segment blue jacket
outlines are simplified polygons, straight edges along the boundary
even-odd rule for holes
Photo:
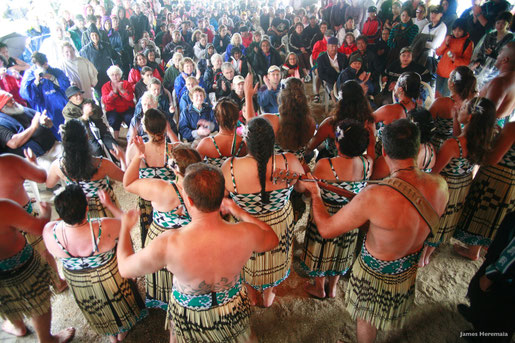
[[[214,124],[212,131],[218,131],[218,124],[214,116],[214,113],[211,107],[203,104],[202,108],[200,112],[192,106],[194,104],[190,104],[187,108],[181,111],[179,122],[179,131],[181,135],[182,139],[185,139],[190,142],[194,140],[199,137],[197,133],[197,124],[200,119],[206,120]]]
[[[269,90],[265,87],[262,87],[258,93],[258,102],[259,106],[263,109],[264,113],[279,113],[279,107],[277,98],[280,91],[280,86],[275,90]]]
[[[225,62],[230,61],[230,58],[232,55],[233,44],[229,44],[226,49],[225,54],[226,52],[225,58]],[[245,47],[242,45],[239,46],[239,47],[242,52],[242,56],[246,55],[245,54]]]
[[[31,137],[25,144],[17,149],[10,149],[5,145],[0,147],[7,152],[14,153],[19,155],[23,157],[23,151],[29,147],[34,153],[38,157],[44,154],[51,147],[43,147],[36,141]],[[18,134],[24,131],[25,129],[19,121],[9,115],[0,112],[0,126],[6,128],[14,134]],[[48,142],[51,143],[55,142],[52,134],[49,129],[40,126],[39,130],[46,131],[45,135],[49,136]],[[24,113],[31,121],[36,112],[32,109],[24,107]],[[4,145],[3,141],[0,145]]]
[[[70,86],[70,81],[63,71],[59,69],[49,67],[46,72],[52,75],[56,78],[57,85],[52,81],[41,77],[38,85],[35,84],[36,69],[32,68],[25,72],[20,87],[20,96],[29,102],[30,107],[42,113],[46,108],[48,117],[52,120],[53,126],[51,129],[56,139],[61,140],[60,134],[58,132],[60,125],[64,123],[64,118],[61,112],[68,102],[68,99],[65,94],[65,90]]]

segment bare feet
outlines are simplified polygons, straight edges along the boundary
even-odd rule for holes
[[[272,306],[273,302],[275,298],[275,287],[271,287],[266,289],[265,289],[263,293],[263,307],[268,307]]]
[[[27,333],[27,328],[23,322],[24,321],[16,322],[18,323],[13,323],[9,320],[5,320],[1,327],[3,331],[4,331],[12,335],[19,337],[25,336]]]
[[[340,277],[338,276],[333,276],[329,277],[327,296],[329,298],[335,298],[336,296],[336,290],[338,281]]]
[[[54,342],[59,343],[65,343],[69,342],[74,338],[75,334],[75,329],[71,327],[60,331],[60,332],[55,335],[52,336]]]
[[[59,294],[63,292],[68,289],[68,285],[66,281],[61,279],[60,280],[59,284],[54,286],[54,292],[57,294]]]
[[[473,249],[478,251],[477,252],[467,247],[463,247],[462,245],[458,244],[454,244],[454,251],[458,254],[469,259],[473,261],[477,261],[479,258],[479,253],[480,249]]]
[[[304,289],[307,293],[316,298],[320,299],[324,299],[326,297],[326,293],[324,288],[321,289],[315,286],[315,285],[308,281],[309,282],[306,282]]]
[[[128,334],[128,331],[121,333],[117,335],[117,339],[119,342],[124,340]]]

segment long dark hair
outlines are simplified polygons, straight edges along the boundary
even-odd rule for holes
[[[304,89],[304,85],[300,79],[292,77],[286,82],[286,87],[281,91],[279,101],[279,111],[280,115],[279,122],[279,128],[277,134],[277,143],[284,149],[293,150],[297,150],[305,146],[311,138],[309,127],[311,123],[309,119],[310,115],[310,110]]]
[[[263,204],[269,203],[269,197],[265,190],[266,186],[266,169],[269,159],[273,156],[274,152],[275,135],[272,127],[268,120],[260,117],[255,117],[249,121],[247,127],[248,131],[246,140],[247,148],[251,156],[257,161],[259,181],[261,186],[261,199]]]
[[[479,97],[475,97],[468,102],[467,107],[467,111],[471,116],[470,120],[465,129],[465,135],[467,142],[468,158],[471,162],[479,164],[483,163],[487,153],[491,150],[496,116],[496,108],[493,102],[487,98]]]
[[[93,164],[93,159],[88,140],[88,136],[84,127],[80,121],[73,119],[64,124],[62,137],[63,151],[63,157],[62,162],[67,176],[73,180],[90,180],[97,170],[97,168]]]
[[[333,128],[336,128],[337,123],[345,119],[354,119],[364,124],[367,122],[371,123],[375,121],[372,115],[372,109],[359,83],[354,80],[344,82],[340,89],[342,97],[333,111],[331,115],[332,117]]]
[[[458,95],[459,95],[462,100],[466,100],[472,95],[476,92],[476,87],[477,81],[475,76],[471,69],[466,66],[459,66],[453,70],[450,75],[450,83],[449,88]]]

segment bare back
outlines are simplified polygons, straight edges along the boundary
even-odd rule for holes
[[[244,265],[256,249],[256,230],[259,230],[256,225],[248,223],[228,223],[220,219],[211,223],[207,229],[205,222],[193,222],[180,229],[168,231],[161,235],[166,241],[167,250],[164,257],[167,269],[174,273],[174,283],[180,291],[190,294],[202,294],[224,290],[235,284]]]
[[[0,155],[0,171],[2,176],[0,179],[0,198],[5,198],[13,200],[23,207],[30,200],[24,187],[24,180],[31,180],[40,183],[45,182],[46,178],[46,172],[21,157],[11,154]]]
[[[485,97],[493,101],[496,106],[497,111],[496,116],[499,118],[509,117],[515,110],[515,71],[503,73],[492,80],[481,89],[480,96]]]
[[[365,188],[355,199],[361,203],[366,216],[370,222],[370,226],[367,236],[366,247],[374,257],[384,260],[394,260],[420,250],[429,233],[429,228],[418,212],[408,200],[397,191],[386,186],[374,185]],[[418,171],[399,174],[400,178],[416,187],[431,204],[439,215],[443,214],[448,198],[447,185],[442,177]]]

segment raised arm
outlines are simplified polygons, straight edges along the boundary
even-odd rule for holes
[[[123,214],[119,240],[117,248],[118,267],[121,275],[126,278],[133,278],[152,273],[165,267],[165,252],[167,248],[166,243],[167,240],[162,235],[153,240],[147,247],[135,254],[133,248],[130,235],[131,230],[139,219],[139,214],[137,210],[132,210]]]
[[[40,202],[41,212],[41,216],[35,217],[28,213],[20,205],[9,199],[0,199],[0,218],[9,218],[9,225],[18,230],[40,236],[41,235],[45,225],[50,220],[51,212],[51,208],[49,204],[45,202]]]

